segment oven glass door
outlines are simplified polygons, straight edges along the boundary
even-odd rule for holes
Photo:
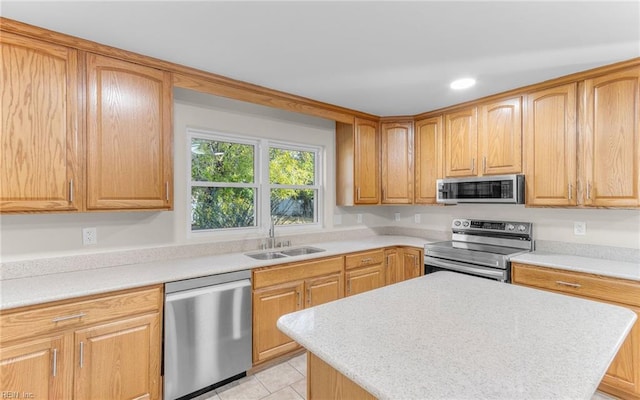
[[[509,266],[505,270],[501,269],[486,267],[478,265],[426,256],[424,257],[425,269],[425,274],[427,274],[439,271],[450,271],[504,282],[510,282]]]

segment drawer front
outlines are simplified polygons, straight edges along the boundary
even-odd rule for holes
[[[118,293],[102,297],[87,299],[80,298],[76,301],[64,304],[45,306],[38,308],[31,308],[25,311],[4,311],[0,316],[1,337],[0,341],[4,343],[24,337],[32,337],[57,331],[73,329],[90,325],[94,323],[161,309],[163,299],[161,285],[156,287],[122,293]]]
[[[253,287],[256,289],[306,279],[313,277],[342,272],[344,263],[343,257],[340,256],[316,261],[305,262],[269,267],[260,268],[253,271]]]
[[[379,264],[383,262],[384,258],[384,249],[378,249],[378,250],[356,253],[345,256],[345,266],[347,269],[363,267],[364,266]]]
[[[554,269],[523,264],[514,263],[512,267],[512,283],[526,285],[576,295],[588,297],[619,303],[640,306],[640,282],[606,277],[577,272]]]

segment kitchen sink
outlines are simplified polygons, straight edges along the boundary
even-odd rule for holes
[[[267,260],[283,258],[291,256],[297,256],[311,254],[325,251],[326,250],[314,247],[305,246],[305,247],[294,248],[279,250],[275,250],[264,252],[244,253],[249,257],[259,260]]]
[[[250,253],[246,253],[246,255],[252,258],[259,260],[268,260],[273,259],[284,258],[288,256],[278,251],[272,251],[270,252]]]
[[[295,256],[311,254],[326,251],[323,249],[312,247],[302,247],[298,248],[294,248],[285,250],[283,250],[280,252],[289,256]]]

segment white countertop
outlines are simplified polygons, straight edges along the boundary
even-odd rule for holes
[[[636,318],[636,313],[621,307],[448,272],[438,272],[283,316],[278,321],[279,329],[379,399],[590,399]]]
[[[18,279],[0,280],[0,309],[7,309],[88,295],[97,294],[203,276],[292,262],[308,260],[370,249],[400,245],[407,246],[423,247],[428,240],[414,237],[384,235],[380,236],[370,236],[357,240],[316,243],[312,245],[326,250],[326,251],[309,255],[261,261],[249,257],[242,253],[235,253],[152,262],[44,275]]]
[[[511,258],[512,262],[523,263],[587,273],[619,278],[640,281],[640,263],[616,261],[570,255],[557,254],[539,251],[535,251],[530,253],[524,253]]]

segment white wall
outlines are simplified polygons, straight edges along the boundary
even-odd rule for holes
[[[334,122],[326,120],[186,91],[176,91],[176,102],[174,110],[175,162],[174,182],[175,190],[174,212],[143,212],[7,215],[0,216],[0,258],[4,262],[26,259],[126,249],[257,237],[267,233],[235,234],[228,232],[202,237],[189,237],[187,225],[186,161],[187,153],[185,134],[187,127],[242,134],[319,145],[325,148],[325,175],[326,187],[325,198],[324,231],[350,229],[360,226],[371,227],[393,225],[449,232],[451,218],[464,217],[530,221],[534,223],[536,239],[636,248],[640,248],[640,210],[594,210],[527,208],[522,206],[478,205],[461,205],[449,207],[427,206],[395,206],[335,207],[334,162],[335,149]],[[81,231],[82,227],[97,227],[98,244],[94,246],[82,246]],[[573,221],[587,222],[587,235],[573,236]],[[415,213],[421,214],[421,224],[414,224]],[[395,212],[401,213],[401,222],[394,222]],[[358,213],[362,215],[362,224],[357,223]]]
[[[521,205],[504,205],[490,204],[480,205],[463,204],[454,206],[419,206],[393,207],[389,208],[387,218],[393,221],[396,212],[400,213],[400,223],[395,221],[393,225],[436,230],[449,229],[453,218],[473,218],[534,222],[534,239],[539,240],[545,240],[587,244],[592,244],[640,249],[640,210],[575,209],[553,208],[527,208]],[[586,222],[586,235],[582,236],[574,235],[574,225],[575,221]],[[420,214],[420,223],[416,224],[414,220],[415,214]]]

